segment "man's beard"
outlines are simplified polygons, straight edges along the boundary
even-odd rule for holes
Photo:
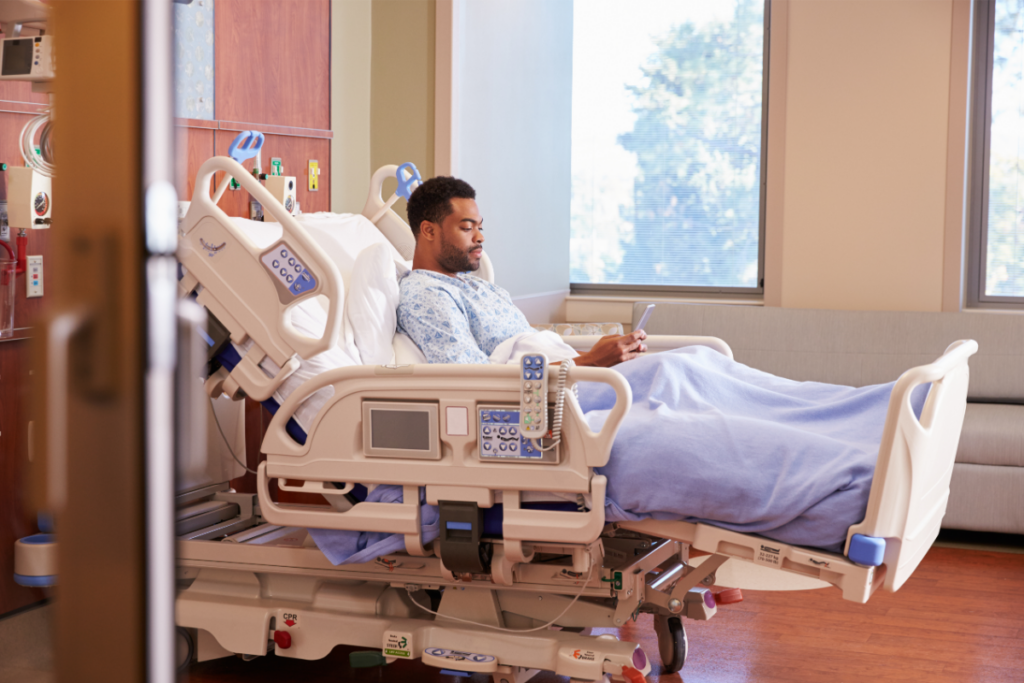
[[[464,251],[455,246],[446,240],[443,231],[440,232],[441,252],[439,260],[440,264],[450,272],[460,272],[475,271],[479,269],[480,265],[479,259],[474,262],[470,259],[469,253],[483,247],[475,246],[468,250]]]

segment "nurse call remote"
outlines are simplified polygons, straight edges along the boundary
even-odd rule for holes
[[[531,438],[543,438],[548,432],[547,390],[548,361],[545,355],[535,353],[522,356],[520,363],[521,367],[520,418],[520,430],[524,437]]]

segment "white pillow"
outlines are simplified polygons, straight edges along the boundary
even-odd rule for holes
[[[396,263],[393,257],[394,251],[390,244],[377,243],[365,248],[356,259],[351,278],[345,309],[345,320],[346,334],[351,333],[363,364],[374,365],[394,363],[395,356],[392,343],[397,327],[397,312],[399,297],[398,273],[407,269],[405,264]]]
[[[417,364],[427,364],[425,356],[421,350],[412,339],[403,333],[400,332],[394,335],[393,346],[395,353],[395,362],[400,365]]]

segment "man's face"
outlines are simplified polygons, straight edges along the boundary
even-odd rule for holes
[[[482,219],[474,199],[454,198],[450,200],[452,211],[442,222],[438,241],[435,247],[435,256],[438,263],[451,273],[474,271],[479,269],[483,251]]]

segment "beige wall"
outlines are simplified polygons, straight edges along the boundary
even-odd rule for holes
[[[781,232],[773,225],[766,239],[781,239],[781,306],[799,308],[941,311],[950,84],[952,0],[792,0],[788,4],[785,128],[784,201]]]
[[[332,0],[332,129],[335,135],[332,146],[332,210],[336,212],[359,212],[364,205],[370,176],[379,166],[413,161],[426,179],[434,174],[434,98],[435,0]],[[393,208],[405,217],[404,200]],[[394,182],[385,183],[385,197],[394,189]]]
[[[370,177],[371,69],[371,56],[372,0],[331,0],[331,127],[333,132],[331,166],[332,175],[331,192],[331,210],[340,213],[356,213],[362,210],[365,201]]]
[[[411,161],[417,166],[424,179],[433,176],[434,151],[435,0],[373,0],[372,25],[370,160],[372,168]],[[404,201],[399,201],[394,209],[405,218]],[[395,186],[385,184],[385,194]]]

